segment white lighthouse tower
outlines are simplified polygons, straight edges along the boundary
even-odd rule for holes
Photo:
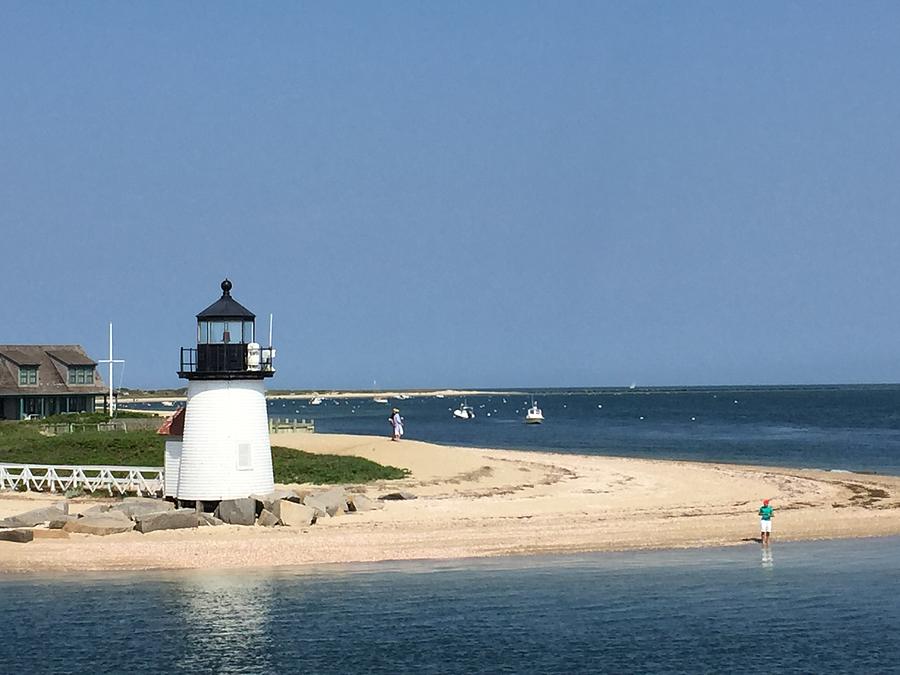
[[[166,494],[180,501],[219,501],[273,492],[274,486],[264,379],[273,375],[273,347],[263,348],[256,342],[255,315],[231,297],[232,284],[227,278],[221,283],[222,297],[197,315],[197,348],[182,348],[179,376],[189,381],[181,447],[166,448]]]

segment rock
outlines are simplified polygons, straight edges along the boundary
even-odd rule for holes
[[[211,514],[201,512],[198,514],[198,524],[201,526],[216,526],[225,525],[224,521],[223,521]]]
[[[308,495],[304,500],[304,504],[317,510],[318,515],[334,516],[348,511],[346,492],[341,488],[333,488],[329,490],[321,493]]]
[[[32,510],[0,520],[0,528],[13,528],[32,527],[68,514],[68,502],[59,502],[51,506]]]
[[[72,521],[77,520],[79,516],[70,514],[68,515],[62,515],[55,518],[49,522],[48,527],[52,530],[61,530],[66,523]]]
[[[24,529],[10,529],[8,530],[0,531],[0,541],[6,541],[20,543],[27,543],[32,541],[34,537],[32,530]]]
[[[97,515],[101,517],[118,520],[122,522],[131,522],[132,518],[123,512],[115,509],[110,509],[110,510]],[[83,513],[81,517],[85,517]],[[88,517],[94,517],[93,515]]]
[[[276,488],[269,496],[273,498],[276,501],[282,500],[291,501],[297,503],[302,503],[302,497],[292,490],[281,488]]]
[[[124,499],[121,503],[113,505],[108,512],[120,512],[131,518],[144,515],[153,514],[165,511],[171,511],[175,510],[175,505],[171,502],[159,499],[139,497],[129,497]]]
[[[362,494],[352,494],[347,498],[352,511],[364,511],[375,510],[384,508],[383,502],[370,499]]]
[[[102,536],[129,531],[134,529],[134,523],[124,515],[112,516],[106,514],[85,516],[77,520],[68,522],[64,525],[62,529],[67,532],[93,534]]]
[[[86,509],[79,515],[84,516],[92,516],[104,514],[108,512],[112,508],[112,504],[97,504]]]
[[[270,493],[263,495],[251,495],[251,498],[256,500],[257,504],[257,517],[261,514],[262,510],[266,509],[278,517],[279,502],[283,500],[298,503],[302,502],[301,498],[293,491],[285,489],[277,489]]]
[[[136,523],[135,529],[143,533],[161,530],[181,529],[198,527],[201,519],[195,509],[171,509],[154,513],[141,514],[135,517]]]
[[[417,498],[413,493],[403,491],[385,494],[377,498],[382,501],[405,500],[412,500]]]
[[[59,529],[35,529],[31,530],[34,539],[64,539],[69,538],[69,533]]]
[[[240,498],[242,499],[226,500],[222,501],[217,508],[214,515],[226,523],[238,525],[253,525],[256,518],[256,500],[252,498]]]
[[[315,523],[317,514],[316,510],[312,507],[285,500],[280,501],[280,520],[285,526],[292,527],[305,527]]]
[[[257,520],[257,525],[264,527],[274,527],[281,524],[281,522],[278,516],[268,510],[263,509]]]

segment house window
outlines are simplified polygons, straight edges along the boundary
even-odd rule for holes
[[[94,384],[94,371],[93,366],[70,366],[68,372],[68,384]]]
[[[38,366],[19,366],[19,385],[23,386],[28,385],[37,385]]]

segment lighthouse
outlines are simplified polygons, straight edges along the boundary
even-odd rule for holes
[[[188,380],[187,399],[181,443],[166,444],[166,495],[181,501],[213,502],[273,492],[274,483],[264,380],[274,375],[273,360],[275,349],[261,347],[256,339],[255,315],[231,297],[232,282],[226,279],[221,283],[222,297],[197,315],[197,347],[181,348],[180,377]]]

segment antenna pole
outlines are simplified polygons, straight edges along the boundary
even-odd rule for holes
[[[273,319],[273,315],[274,314],[270,313],[269,330],[269,346],[271,349],[272,345],[272,341]]]

